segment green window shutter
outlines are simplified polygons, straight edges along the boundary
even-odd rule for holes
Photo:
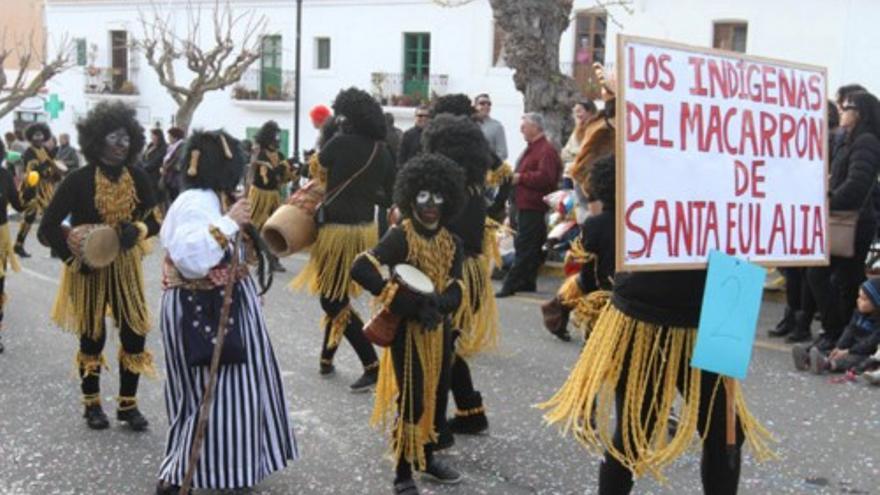
[[[87,44],[85,38],[79,38],[75,40],[76,58],[76,64],[79,66],[87,66]]]
[[[261,76],[260,93],[261,99],[276,100],[281,99],[282,87],[282,39],[280,35],[270,35],[262,37],[261,50]]]
[[[428,99],[430,67],[430,33],[404,33],[404,85],[403,90],[405,94],[419,100]]]

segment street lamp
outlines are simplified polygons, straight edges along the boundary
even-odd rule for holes
[[[300,115],[301,89],[301,38],[302,0],[297,0],[296,5],[296,32],[295,55],[295,87],[294,91],[295,97],[294,103],[293,142],[292,156],[299,160]]]

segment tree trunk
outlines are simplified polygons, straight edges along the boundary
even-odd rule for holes
[[[515,70],[513,78],[517,89],[524,95],[525,111],[541,113],[545,119],[545,132],[550,140],[559,148],[566,139],[565,130],[570,129],[570,108],[577,99],[578,93],[573,79],[561,73],[559,67],[559,46],[562,33],[569,26],[573,0],[490,0],[495,21],[505,34],[504,41],[507,66]]]
[[[186,99],[183,103],[179,105],[175,118],[175,126],[180,128],[188,133],[189,128],[196,110],[203,100],[203,96],[199,95],[192,95]]]

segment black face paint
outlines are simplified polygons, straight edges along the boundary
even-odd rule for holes
[[[32,145],[36,147],[40,147],[43,145],[45,138],[44,134],[40,131],[35,131],[32,135],[30,141]]]
[[[129,153],[131,143],[131,139],[127,131],[123,128],[119,128],[105,136],[104,141],[104,146],[101,155],[101,161],[106,165],[115,167],[123,164]]]
[[[439,226],[444,199],[442,194],[425,190],[422,190],[417,193],[413,207],[414,217],[419,223],[430,230],[436,230]]]

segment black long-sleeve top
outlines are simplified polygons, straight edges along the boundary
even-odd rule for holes
[[[578,282],[585,294],[598,290],[608,290],[612,288],[613,284],[612,278],[615,270],[615,236],[614,213],[611,206],[604,209],[600,214],[587,218],[581,227],[582,231],[580,239],[582,248],[586,252],[594,255],[583,264],[579,276]]]
[[[370,165],[343,189],[337,189],[366,165],[377,142],[366,137],[352,134],[338,134],[325,144],[319,153],[319,162],[327,173],[327,178],[325,202],[323,207],[325,223],[348,224],[370,223],[374,220],[374,206],[390,207],[392,199],[392,193],[395,176],[395,168],[392,156],[383,142],[378,142],[378,150]],[[336,190],[342,191],[336,196]]]
[[[161,170],[167,149],[167,146],[164,142],[155,146],[151,144],[144,153],[142,161],[142,166],[152,181],[154,185],[158,185],[161,175]]]
[[[416,155],[421,151],[421,137],[423,128],[416,126],[414,126],[403,133],[400,142],[400,146],[397,155],[398,164],[402,166],[410,159]]]
[[[449,223],[448,229],[462,240],[465,256],[479,256],[483,250],[483,237],[486,219],[487,207],[482,187],[470,186],[467,190],[465,207],[460,214]]]
[[[19,212],[23,211],[24,205],[23,205],[18,191],[15,186],[12,174],[6,168],[0,167],[0,225],[5,225],[8,221],[8,206],[11,205],[15,210]]]
[[[843,350],[848,350],[850,353],[863,356],[868,356],[874,354],[880,344],[880,325],[872,318],[861,314],[857,311],[854,311],[852,319],[836,343],[836,347]]]
[[[277,150],[273,151],[261,149],[257,155],[252,167],[252,185],[261,189],[268,190],[276,190],[281,186],[292,180],[292,170],[290,165],[286,160],[283,153]]]
[[[873,206],[868,198],[877,181],[878,172],[880,172],[880,139],[867,131],[858,136],[850,143],[846,144],[836,152],[831,167],[831,176],[829,185],[831,210],[860,210],[859,222],[874,222]]]
[[[409,263],[409,248],[403,226],[392,226],[379,243],[369,252],[380,265],[386,265],[392,268],[397,264]],[[461,288],[463,252],[460,240],[455,239],[455,251],[446,287],[436,287],[438,298],[438,308],[442,314],[448,315],[453,313],[461,303],[462,295]],[[357,258],[351,270],[352,279],[375,296],[379,296],[388,282],[382,276],[378,269],[367,257],[362,255]],[[397,295],[391,304],[390,311],[406,318],[412,318],[416,317],[417,305],[402,291],[398,291]],[[431,232],[415,226],[419,235],[434,235],[438,232]]]
[[[63,260],[70,258],[71,254],[64,235],[61,224],[69,214],[71,226],[106,223],[95,206],[96,187],[95,177],[98,166],[89,164],[69,174],[58,187],[49,205],[46,209],[39,228],[39,234],[59,256]],[[125,166],[133,180],[138,200],[135,211],[132,216],[132,222],[143,221],[147,227],[147,237],[157,234],[160,226],[153,212],[157,202],[156,197],[145,171],[136,166]],[[122,167],[109,167],[100,165],[102,171],[111,180],[117,180],[121,175]]]
[[[707,270],[693,270],[689,271],[625,272],[619,272],[615,275],[612,299],[612,304],[623,313],[638,320],[662,326],[693,328],[698,327]]]

